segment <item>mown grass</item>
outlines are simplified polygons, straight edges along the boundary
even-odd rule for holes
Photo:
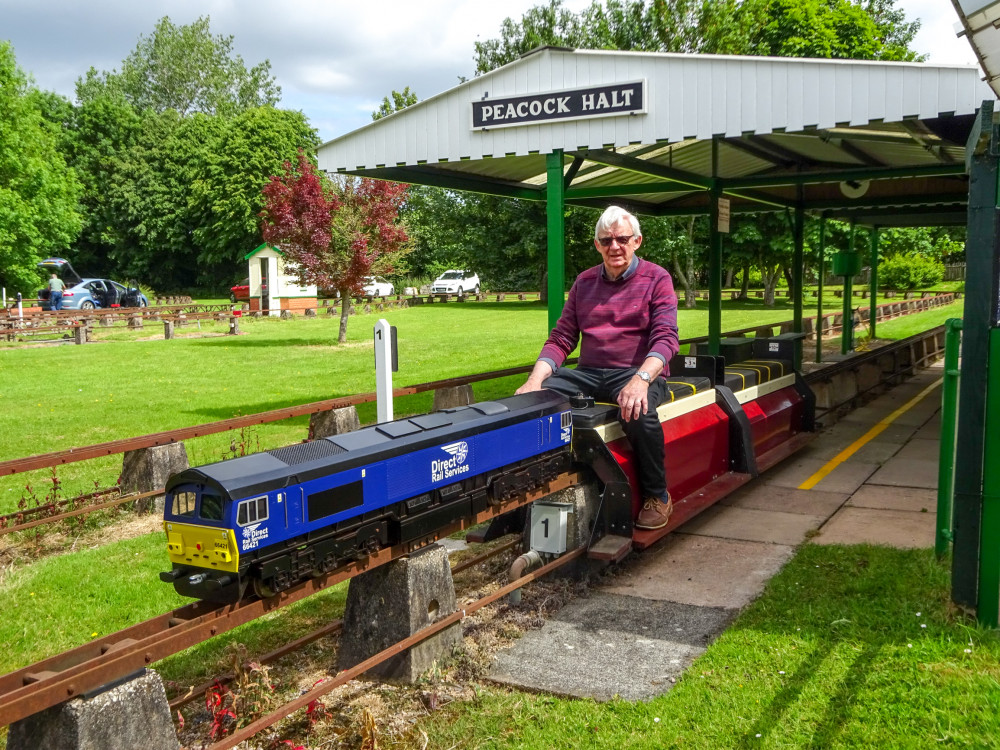
[[[948,566],[936,563],[930,550],[896,550],[872,546],[832,547],[805,545],[765,591],[692,666],[669,693],[646,702],[572,700],[486,687],[471,704],[451,704],[420,725],[434,747],[495,748],[871,748],[991,747],[1000,746],[1000,640],[995,632],[977,628],[950,606]]]

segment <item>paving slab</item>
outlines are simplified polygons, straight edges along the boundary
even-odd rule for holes
[[[867,462],[856,453],[851,459],[840,464],[822,479],[814,488],[821,491],[850,494],[854,492],[879,468],[879,464]],[[762,474],[761,478],[765,484],[793,488],[797,488],[821,469],[827,465],[828,461],[819,459],[804,458],[806,459],[790,459]]]
[[[921,427],[929,421],[940,407],[939,403],[928,403],[927,399],[931,398],[931,393],[925,399],[895,417],[892,423],[894,425],[917,428]],[[856,409],[844,416],[840,421],[847,424],[860,422],[870,426],[887,417],[898,407],[873,409],[869,410],[869,406],[861,409]]]
[[[765,542],[793,546],[801,543],[808,532],[817,528],[826,520],[826,516],[818,515],[808,515],[776,511],[766,511],[716,505],[706,510],[683,526],[684,533],[749,541]]]
[[[853,495],[847,503],[848,507],[861,507],[878,509],[907,511],[916,513],[929,512],[936,512],[937,502],[937,491],[929,489],[866,484]]]
[[[867,433],[873,428],[874,424],[855,422],[843,419],[831,427],[825,429],[819,434],[818,440],[834,442],[846,447]],[[872,441],[885,441],[900,445],[912,437],[916,432],[918,428],[914,426],[894,423],[890,424],[875,437]]]
[[[749,509],[795,513],[828,518],[848,500],[849,495],[845,493],[828,492],[817,490],[803,490],[775,485],[766,485],[752,482],[720,501],[719,506],[731,506]]]
[[[867,482],[871,484],[936,489],[938,485],[938,462],[929,460],[909,459],[894,457],[875,472]]]
[[[793,546],[674,533],[654,547],[630,558],[629,564],[617,568],[614,573],[601,581],[600,590],[606,593],[706,607],[736,609],[746,606],[758,596],[769,579],[778,572],[794,553]]]
[[[904,460],[918,460],[932,462],[936,467],[939,461],[940,447],[940,441],[935,439],[928,439],[920,438],[918,433],[901,448],[897,455],[898,458]]]
[[[675,681],[715,637],[724,630],[735,615],[736,610],[702,607],[597,593],[560,609],[540,630],[526,632],[511,648],[497,654],[489,677],[493,681],[523,689],[549,692],[554,694],[605,701],[617,696],[630,701],[650,699],[669,690]]]
[[[930,420],[915,433],[914,438],[936,440],[940,440],[941,432],[941,421],[939,412],[937,417]]]
[[[897,454],[901,447],[901,443],[884,440],[871,440],[856,454],[862,457],[864,461],[876,464],[884,463],[893,456]],[[804,458],[813,458],[828,461],[840,454],[850,443],[845,444],[817,439],[798,454]]]
[[[823,526],[818,535],[812,537],[811,542],[819,544],[865,544],[881,545],[899,548],[925,548],[934,546],[936,530],[936,513],[917,513],[905,511],[850,507],[845,507]]]

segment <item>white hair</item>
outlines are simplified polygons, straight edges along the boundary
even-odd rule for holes
[[[634,236],[638,237],[642,236],[638,219],[633,215],[619,206],[613,205],[607,208],[598,220],[595,229],[594,239],[598,240],[601,231],[610,232],[610,227],[622,221],[628,221],[631,227]]]

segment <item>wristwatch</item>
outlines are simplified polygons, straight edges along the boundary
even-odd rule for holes
[[[649,373],[643,370],[640,370],[635,374],[648,385],[651,381],[651,377]]]

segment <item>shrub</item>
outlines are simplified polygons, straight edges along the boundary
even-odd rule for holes
[[[899,289],[912,289],[931,286],[940,282],[944,276],[944,264],[939,260],[915,254],[899,254],[882,261],[879,268],[879,283],[882,288]]]

